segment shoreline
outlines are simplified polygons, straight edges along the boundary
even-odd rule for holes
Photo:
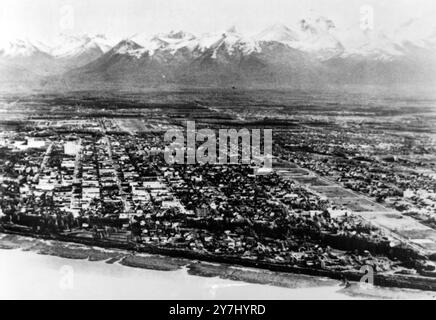
[[[314,277],[306,275],[276,272],[263,269],[252,268],[233,265],[209,262],[166,256],[157,254],[141,253],[133,253],[129,251],[118,249],[103,249],[99,247],[90,247],[72,242],[66,242],[55,240],[46,240],[19,235],[0,233],[0,250],[20,250],[24,252],[33,252],[40,255],[55,256],[60,258],[78,260],[84,260],[92,262],[103,262],[107,264],[118,264],[126,267],[159,271],[176,271],[184,269],[190,275],[210,278],[215,277],[237,281],[243,281],[249,283],[269,285],[277,286],[287,288],[297,288],[296,280],[301,280],[307,285],[319,287],[322,286],[341,285],[340,281],[321,277]],[[274,275],[271,277],[261,277],[265,275],[269,276]]]
[[[353,297],[379,298],[388,297],[396,292],[414,292],[423,293],[432,299],[436,298],[436,293],[415,288],[374,286],[369,291],[367,285],[352,280],[346,287],[341,280],[318,274],[305,274],[303,269],[298,272],[291,272],[236,264],[232,264],[214,261],[207,261],[182,257],[164,255],[157,253],[138,252],[117,248],[103,248],[99,246],[91,246],[75,242],[52,239],[43,239],[36,237],[1,232],[0,237],[0,249],[18,249],[24,251],[30,251],[43,255],[49,255],[67,259],[84,260],[92,262],[103,262],[107,264],[114,264],[141,269],[160,271],[174,271],[185,269],[188,275],[204,277],[214,277],[253,284],[267,285],[291,289],[329,287],[333,286]],[[383,291],[383,295],[378,293]]]
[[[246,267],[199,261],[149,254],[132,254],[127,251],[116,249],[105,249],[54,240],[43,240],[30,237],[6,234],[0,234],[0,254],[4,251],[18,251],[24,254],[33,254],[41,257],[45,256],[60,259],[71,259],[73,264],[86,263],[84,269],[89,270],[89,264],[105,268],[104,273],[111,273],[112,264],[116,271],[121,267],[137,271],[147,277],[147,272],[168,273],[168,276],[164,275],[165,279],[174,279],[174,275],[180,275],[186,282],[186,276],[198,277],[198,281],[205,282],[208,295],[212,292],[234,291],[240,289],[244,292],[251,286],[262,286],[263,291],[286,290],[279,292],[287,293],[291,299],[326,299],[392,299],[436,299],[436,293],[432,292],[408,289],[388,288],[351,283],[345,287],[340,281],[327,278],[300,274],[286,273]],[[262,299],[272,299],[267,293]],[[173,294],[171,299],[181,299]],[[237,299],[249,299],[245,295]],[[179,285],[176,278],[174,285]],[[182,295],[182,300],[188,299]],[[130,277],[126,282],[131,282]],[[206,298],[201,294],[201,299]],[[217,298],[214,294],[211,298]],[[203,284],[200,288],[205,289]],[[106,264],[109,268],[104,267]]]

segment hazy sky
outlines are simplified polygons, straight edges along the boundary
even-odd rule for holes
[[[0,0],[0,35],[1,39],[20,37],[38,39],[49,43],[58,34],[66,30],[71,33],[103,33],[112,38],[118,39],[137,33],[151,34],[176,29],[181,29],[195,33],[200,33],[223,30],[233,25],[243,33],[256,33],[272,23],[283,23],[292,27],[300,18],[323,15],[332,19],[340,29],[359,24],[360,8],[366,4],[374,8],[374,27],[384,29],[399,25],[412,18],[428,17],[436,17],[436,1],[432,0],[266,0],[70,0]]]

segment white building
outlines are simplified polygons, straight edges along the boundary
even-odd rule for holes
[[[74,156],[79,153],[81,146],[79,141],[66,141],[64,145],[64,152],[65,154]]]

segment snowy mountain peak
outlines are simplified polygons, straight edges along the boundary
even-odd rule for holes
[[[331,19],[324,17],[321,16],[315,19],[303,19],[299,21],[300,32],[304,34],[317,35],[321,34],[328,33],[333,29],[336,27],[334,23]]]
[[[54,48],[50,51],[52,55],[57,58],[69,58],[82,55],[90,51],[91,50],[100,51],[103,53],[107,52],[115,44],[108,40],[105,36],[100,34],[94,35],[72,35],[62,34],[56,39]]]
[[[36,54],[45,53],[41,49],[27,39],[17,39],[9,41],[3,43],[0,47],[0,55],[7,58],[17,58],[30,57]]]
[[[232,55],[239,53],[244,55],[248,55],[254,52],[259,52],[260,48],[256,40],[246,37],[239,33],[234,26],[224,31],[226,32],[211,34],[207,34],[200,37],[198,43],[199,43],[198,47],[201,52],[209,51],[213,52],[211,56],[213,59],[217,58],[219,50],[222,50],[231,56]]]
[[[390,35],[392,39],[400,45],[420,47],[430,50],[436,50],[436,24],[435,22],[424,19],[413,18],[400,25],[398,28],[394,29],[391,35]]]
[[[143,47],[131,39],[125,39],[121,41],[111,50],[117,51],[115,50],[124,49],[138,49]]]
[[[344,53],[345,49],[342,43],[336,37],[332,31],[335,29],[335,25],[333,21],[325,17],[319,17],[315,19],[302,19],[299,23],[300,29],[298,35],[299,41],[294,47],[298,49],[313,54],[319,59],[324,60],[339,56]]]
[[[134,35],[131,39],[142,47],[144,52],[148,52],[149,55],[154,55],[158,50],[171,52],[174,53],[178,50],[185,47],[190,48],[192,51],[197,44],[195,36],[189,33],[182,31],[171,31],[167,33],[160,33],[152,36],[141,34]]]
[[[257,35],[255,37],[256,40],[260,41],[271,42],[269,41],[284,42],[290,42],[297,41],[298,37],[296,33],[286,26],[282,24],[275,24],[270,26],[263,31]]]
[[[159,46],[176,45],[182,43],[180,42],[189,41],[195,39],[195,36],[189,33],[182,31],[171,31],[168,33],[164,33],[158,34],[151,38],[152,39],[146,42],[153,41],[157,42],[161,45]]]
[[[120,42],[114,47],[112,48],[110,52],[121,55],[128,55],[136,58],[140,58],[147,50],[143,47],[134,41],[130,39],[125,39]]]
[[[181,30],[175,31],[173,30],[166,34],[166,37],[172,39],[185,40],[189,40],[195,38],[195,36],[194,35]]]
[[[227,34],[237,34],[238,32],[236,28],[237,27],[233,25],[229,27],[225,32]]]
[[[370,58],[374,60],[383,60],[387,61],[395,59],[397,57],[404,55],[404,51],[402,45],[389,38],[386,34],[380,31],[366,31],[366,32],[359,30],[353,34],[352,38],[347,43],[347,50],[344,54],[345,57],[359,57]]]
[[[336,26],[332,20],[328,18],[321,16],[315,20],[318,27],[322,29],[323,30],[328,31],[336,28]]]

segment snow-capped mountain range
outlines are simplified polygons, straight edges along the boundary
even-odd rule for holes
[[[282,24],[273,24],[255,36],[246,36],[240,33],[233,27],[221,32],[205,34],[198,36],[181,31],[173,31],[148,37],[139,35],[127,38],[142,47],[137,50],[122,52],[139,58],[142,54],[147,53],[152,56],[156,50],[164,50],[174,53],[181,49],[197,50],[203,52],[213,47],[226,46],[230,54],[240,50],[247,55],[259,51],[261,42],[277,42],[306,53],[314,54],[318,59],[327,60],[331,58],[355,56],[367,57],[384,60],[393,58],[406,54],[406,47],[412,45],[418,48],[429,50],[436,50],[436,26],[427,37],[416,37],[416,31],[409,30],[404,26],[390,37],[381,31],[365,31],[358,29],[344,31],[337,30],[333,21],[322,16],[314,20],[302,19],[294,30]],[[413,25],[418,23],[414,21]]]
[[[246,37],[238,32],[234,26],[226,30],[221,32],[205,34],[197,37],[192,34],[181,31],[172,31],[168,33],[163,33],[148,37],[140,35],[136,35],[129,39],[140,46],[140,49],[127,50],[117,53],[129,54],[138,58],[145,54],[152,56],[157,52],[162,51],[174,54],[181,50],[186,50],[192,52],[203,53],[208,50],[213,50],[212,56],[215,57],[219,48],[226,48],[228,54],[231,55],[239,51],[246,55],[250,54],[259,50],[258,43],[253,38]],[[125,50],[125,48],[120,49]]]
[[[89,51],[93,50],[97,50],[101,52],[101,53],[105,53],[111,49],[116,43],[109,41],[104,35],[98,34],[100,35],[91,36],[87,35],[77,36],[61,34],[57,40],[55,45],[53,48],[49,49],[49,53],[53,56],[59,58],[67,58],[81,55]]]
[[[38,46],[27,39],[15,39],[17,40],[7,42],[0,47],[0,52],[1,56],[5,58],[28,57],[32,56],[36,54],[45,52],[45,50],[41,50]],[[40,46],[43,48],[43,45]]]
[[[387,81],[400,80],[402,72],[411,81],[420,78],[419,73],[424,70],[426,80],[436,64],[436,28],[423,28],[419,20],[411,20],[389,33],[378,30],[363,30],[356,28],[349,30],[338,29],[333,21],[324,17],[313,19],[303,19],[295,26],[291,28],[282,24],[274,24],[257,34],[249,36],[242,34],[234,27],[219,32],[197,35],[182,31],[174,31],[148,36],[140,33],[118,41],[110,41],[103,35],[60,35],[51,47],[40,42],[20,39],[0,44],[0,67],[7,65],[9,74],[14,67],[20,70],[19,74],[35,74],[40,76],[55,75],[68,79],[110,81],[125,82],[122,78],[132,75],[135,80],[146,84],[150,82],[200,82],[215,76],[222,79],[212,82],[218,85],[228,81],[232,83],[258,81],[291,82],[320,80],[345,81],[361,81],[356,73],[366,73],[365,81],[369,81],[372,76],[382,78],[388,74]],[[414,72],[410,78],[408,72]],[[426,67],[421,71],[421,65]]]

